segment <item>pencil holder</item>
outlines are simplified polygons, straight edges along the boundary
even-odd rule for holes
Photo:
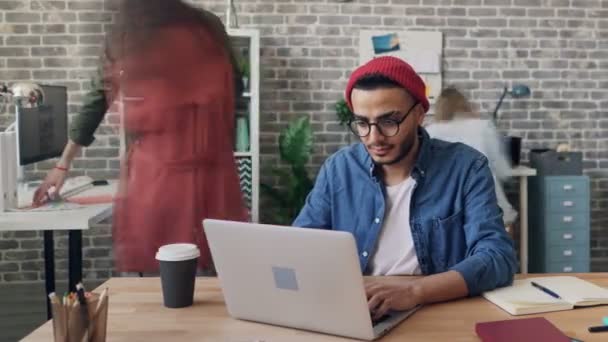
[[[60,300],[51,298],[51,302],[53,318],[52,319],[54,342],[105,342],[107,329],[108,303],[109,296],[106,289],[101,295],[93,293],[87,295],[86,302],[86,307],[84,307],[77,301],[73,301]]]

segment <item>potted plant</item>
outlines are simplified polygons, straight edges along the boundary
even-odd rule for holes
[[[340,99],[335,105],[336,114],[338,118],[339,124],[347,128],[348,134],[348,141],[350,145],[352,135],[350,133],[350,129],[346,126],[348,126],[350,121],[353,117],[353,114],[347,104],[345,99]]]
[[[313,136],[312,131],[308,117],[302,117],[290,123],[288,127],[280,134],[279,141],[279,155],[282,162],[288,165],[288,169],[282,168],[273,168],[272,173],[279,179],[277,188],[267,184],[261,184],[261,189],[268,197],[271,202],[271,218],[275,224],[279,224],[288,225],[292,223],[305,203],[306,197],[313,187],[313,180],[309,176],[306,168],[306,164],[310,158],[312,152]]]

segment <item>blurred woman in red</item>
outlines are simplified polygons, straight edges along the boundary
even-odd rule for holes
[[[107,46],[108,62],[105,73],[109,88],[107,96],[110,104],[122,94],[125,128],[133,138],[129,148],[126,164],[122,167],[121,186],[115,203],[113,236],[117,272],[157,272],[159,268],[154,254],[161,245],[182,242],[196,243],[201,251],[199,269],[211,267],[210,253],[202,229],[202,219],[207,218],[246,220],[247,212],[243,204],[233,152],[235,85],[234,68],[229,39],[219,19],[209,12],[202,11],[176,0],[123,0]]]

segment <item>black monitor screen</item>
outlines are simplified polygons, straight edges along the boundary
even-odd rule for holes
[[[19,108],[19,134],[20,164],[25,165],[61,156],[63,150],[67,142],[68,136],[67,95],[67,88],[63,86],[59,86],[41,85],[44,93],[43,105],[36,108]]]

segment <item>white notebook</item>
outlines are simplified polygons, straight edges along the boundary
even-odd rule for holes
[[[495,290],[483,293],[483,297],[513,315],[521,315],[555,311],[568,310],[578,307],[600,305],[608,305],[608,289],[603,288],[579,278],[570,276],[558,276],[556,277],[544,277],[530,278],[522,280],[515,280],[512,286],[500,288]],[[541,289],[532,285],[532,281],[552,293],[560,297],[558,298]]]

